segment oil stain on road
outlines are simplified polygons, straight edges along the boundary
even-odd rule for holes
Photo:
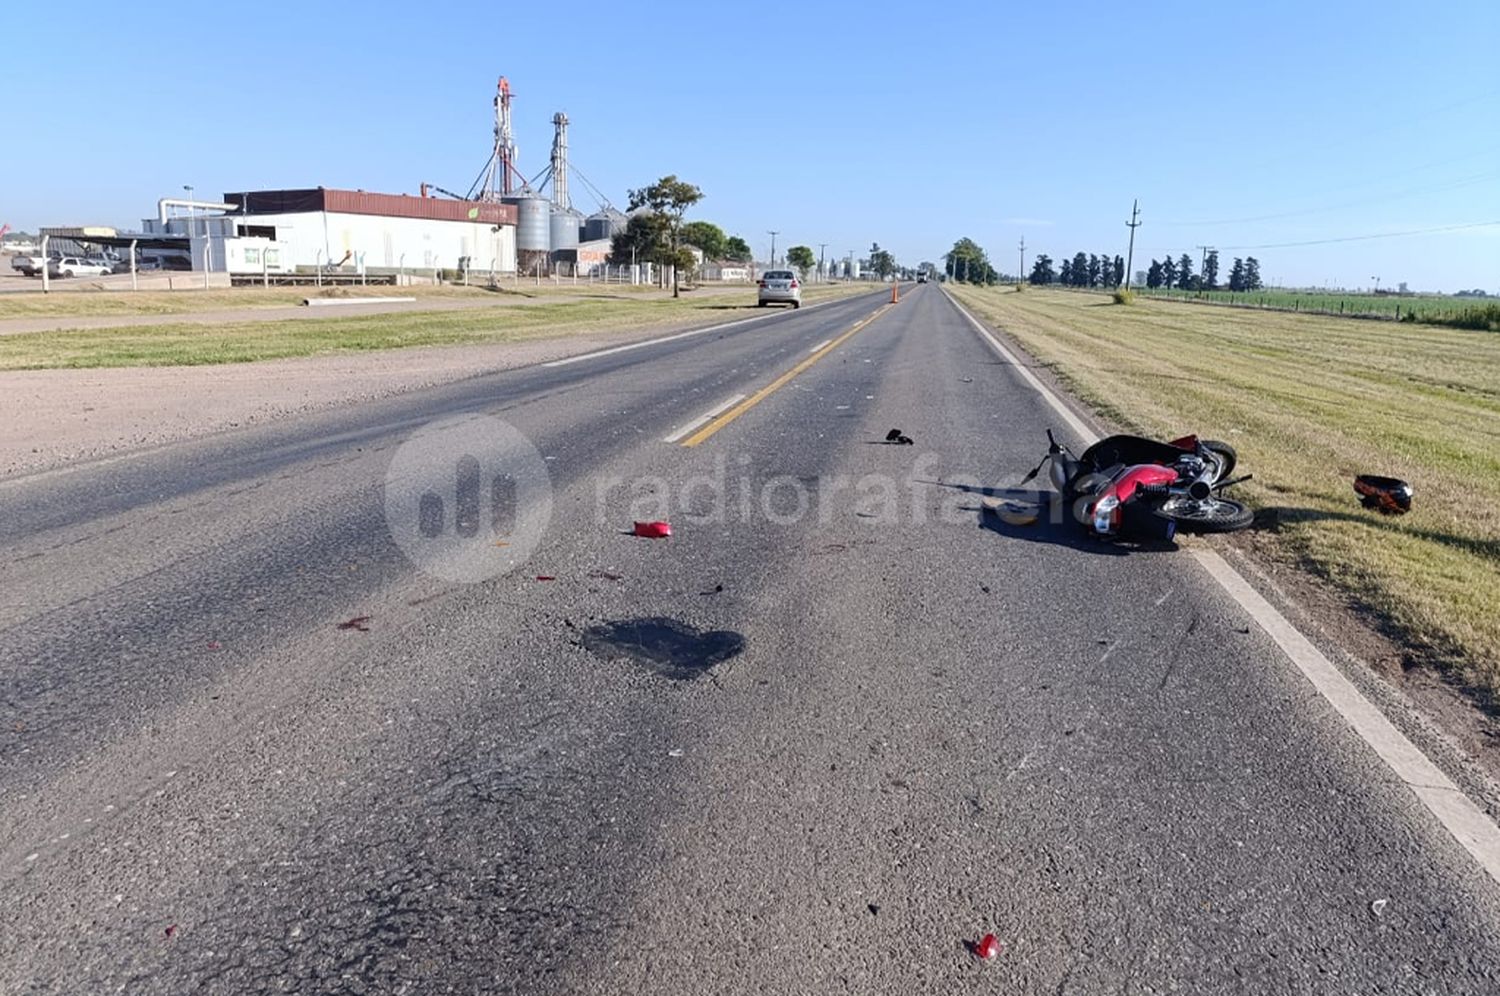
[[[592,627],[583,633],[583,646],[598,657],[608,660],[627,659],[662,677],[677,681],[690,681],[703,676],[714,666],[740,654],[744,647],[743,635],[730,631],[702,631],[676,620],[661,617],[608,622]]]

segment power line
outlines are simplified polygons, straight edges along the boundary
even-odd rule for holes
[[[1500,172],[1489,172],[1430,186],[1410,188],[1395,193],[1369,196],[1348,201],[1311,208],[1246,217],[1204,220],[1159,222],[1166,227],[1185,227],[1239,224],[1276,220],[1340,210],[1347,208],[1385,202],[1424,193],[1441,192],[1487,182],[1500,177]]]
[[[1495,226],[1500,225],[1500,220],[1489,221],[1366,235],[1349,236],[1312,240],[1267,244],[1222,246],[1218,248],[1227,251],[1296,247],[1412,236]]]

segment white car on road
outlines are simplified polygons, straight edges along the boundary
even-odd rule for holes
[[[802,294],[800,282],[795,272],[791,270],[774,269],[766,271],[759,282],[758,306],[763,307],[770,303],[789,303],[795,308],[800,308]]]

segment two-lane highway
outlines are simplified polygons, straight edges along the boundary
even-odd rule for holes
[[[877,294],[48,474],[0,483],[0,988],[0,992],[1233,992],[1493,993],[1500,990],[1500,889],[1184,551],[1132,551],[1081,542],[1061,526],[1010,527],[981,512],[980,494],[1034,464],[1057,414],[935,287],[908,288],[894,307]],[[474,533],[499,551],[536,542],[525,561],[469,584],[446,580],[394,541],[386,496],[394,462],[436,420],[511,426],[543,465],[551,518],[539,535]],[[986,965],[963,944],[992,930],[1006,949]],[[630,536],[634,520],[670,519],[670,540]],[[915,444],[886,445],[892,427]]]

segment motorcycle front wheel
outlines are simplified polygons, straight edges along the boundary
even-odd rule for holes
[[[1200,445],[1209,453],[1209,458],[1218,464],[1218,470],[1213,479],[1214,483],[1228,478],[1232,473],[1237,463],[1237,454],[1233,446],[1226,442],[1215,440],[1201,440]]]
[[[1182,531],[1202,533],[1222,533],[1242,530],[1253,523],[1253,512],[1240,502],[1214,496],[1198,501],[1185,496],[1174,496],[1161,505],[1156,514],[1176,522]]]

